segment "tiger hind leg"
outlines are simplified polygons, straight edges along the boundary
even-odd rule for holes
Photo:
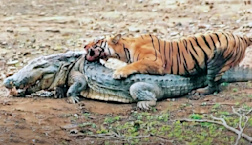
[[[220,54],[215,54],[214,58],[207,63],[207,83],[208,85],[206,87],[197,89],[196,92],[197,94],[202,95],[207,95],[212,94],[216,92],[218,93],[220,91],[219,88],[221,78],[224,72],[230,68],[229,66],[225,66],[225,64],[226,60],[222,57],[224,56]]]

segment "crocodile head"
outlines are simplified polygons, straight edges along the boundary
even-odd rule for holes
[[[4,80],[4,86],[10,90],[10,94],[16,96],[22,96],[36,92],[42,90],[50,90],[59,85],[64,85],[66,81],[67,77],[68,74],[75,62],[82,54],[82,53],[69,52],[69,53],[60,54],[56,54],[47,56],[43,56],[32,60],[24,67],[23,68],[13,75],[9,77]]]

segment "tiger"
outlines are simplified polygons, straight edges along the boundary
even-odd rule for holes
[[[157,36],[149,34],[142,35],[138,37],[124,37],[120,34],[118,34],[113,37],[106,37],[92,41],[84,46],[85,56],[88,61],[95,61],[99,59],[117,58],[129,64],[114,71],[113,78],[116,79],[120,79],[125,78],[132,74],[140,73],[161,75],[168,74],[172,74],[185,76],[202,75],[206,75],[207,81],[207,86],[196,90],[197,94],[206,95],[219,91],[219,86],[221,78],[224,72],[239,64],[244,57],[246,48],[252,44],[252,37],[242,36],[236,35],[230,32],[216,31],[218,32],[210,32],[192,35],[187,37],[183,37],[177,40],[168,41],[159,39]]]

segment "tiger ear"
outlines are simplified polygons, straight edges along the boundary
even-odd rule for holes
[[[118,43],[121,37],[121,34],[117,34],[112,40],[113,43],[116,44]]]

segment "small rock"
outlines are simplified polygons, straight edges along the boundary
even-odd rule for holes
[[[199,25],[198,28],[201,29],[205,29],[207,27],[203,25]]]
[[[127,29],[131,32],[140,32],[139,28],[131,27],[130,27]]]
[[[35,43],[36,41],[37,40],[33,38],[29,41],[31,41],[31,43]]]
[[[221,25],[217,25],[221,28],[222,28],[226,26],[227,25],[222,24]]]
[[[199,26],[198,24],[198,29],[209,29],[210,27],[210,25],[204,24],[200,24]]]
[[[45,30],[46,32],[59,33],[60,33],[60,30],[53,28],[49,28]]]
[[[45,16],[47,14],[45,12],[41,12],[37,15],[40,16]]]
[[[77,126],[79,125],[72,124],[68,124],[63,126],[60,128],[67,129],[71,129],[79,127]]]
[[[5,41],[1,42],[0,43],[0,44],[5,45],[7,45],[7,42]]]
[[[172,32],[171,31],[170,36],[175,36],[179,34],[179,32]]]
[[[57,46],[53,48],[54,51],[58,51],[63,49],[63,46]]]
[[[192,110],[194,112],[192,113],[200,114],[204,114],[209,113],[210,110],[208,108],[198,107],[200,108],[196,108]]]
[[[14,65],[20,62],[17,60],[12,60],[14,61],[9,61],[5,64],[10,65]]]
[[[10,71],[12,70],[16,70],[17,68],[12,66],[8,68]],[[14,74],[14,72],[9,72],[8,75],[10,74],[10,75]]]
[[[183,25],[181,24],[183,23],[179,22],[174,26],[178,26],[177,27],[179,26],[180,27]]]
[[[6,31],[10,33],[11,33],[15,32],[11,29],[7,29]]]
[[[78,130],[76,129],[72,129],[71,131],[70,129],[70,134],[77,134],[78,132]]]
[[[244,25],[244,28],[252,28],[252,22],[248,22],[250,23]]]
[[[157,32],[158,30],[159,29],[155,28],[154,27],[153,32]]]

